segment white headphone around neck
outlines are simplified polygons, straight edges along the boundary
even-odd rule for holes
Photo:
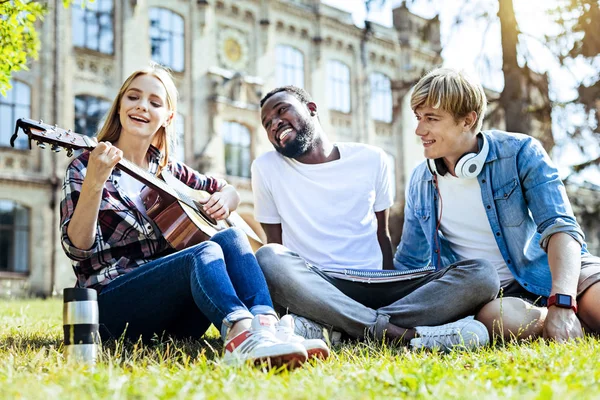
[[[467,153],[460,157],[455,166],[455,173],[458,178],[473,178],[479,175],[483,167],[489,151],[489,146],[486,137],[481,133],[477,134],[480,151],[477,153]],[[434,174],[444,175],[449,171],[442,159],[427,159],[427,165],[431,173]]]

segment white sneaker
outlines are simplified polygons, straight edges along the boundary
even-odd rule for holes
[[[336,345],[341,343],[341,332],[330,330],[321,324],[307,318],[293,314],[288,314],[293,317],[294,327],[294,333],[306,339],[319,339],[331,345]]]
[[[285,343],[279,340],[275,336],[275,328],[271,323],[268,317],[262,315],[258,315],[253,318],[250,329],[244,331],[237,335],[226,343],[223,361],[227,364],[242,364],[248,362],[253,363],[257,365],[263,362],[267,362],[269,366],[277,366],[287,365],[293,368],[298,366],[306,361],[308,357],[307,351],[302,344],[289,342]]]
[[[487,345],[489,342],[489,335],[487,329],[484,324],[472,318],[468,317],[458,321],[438,326],[426,326],[416,327],[417,336],[411,340],[410,344],[413,349],[420,349],[425,348],[439,350],[446,352],[456,349],[474,349],[478,347]]]
[[[275,337],[283,342],[300,343],[306,350],[309,358],[315,357],[325,359],[329,357],[330,352],[324,340],[320,339],[307,339],[294,333],[295,327],[294,322],[294,318],[289,314],[282,317],[275,327]]]

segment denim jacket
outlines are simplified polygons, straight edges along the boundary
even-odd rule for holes
[[[487,217],[498,246],[507,266],[521,286],[535,294],[547,297],[550,293],[552,283],[546,250],[550,236],[559,232],[566,232],[582,245],[582,255],[587,253],[584,235],[574,216],[565,188],[560,179],[557,170],[548,155],[537,140],[526,135],[493,130],[482,132],[489,142],[489,152],[483,169],[477,178],[481,189],[481,194]],[[402,238],[395,255],[394,264],[396,269],[407,270],[419,268],[432,264],[438,269],[459,261],[441,232],[436,232],[437,221],[438,195],[431,173],[424,162],[414,169],[407,188],[403,231]]]

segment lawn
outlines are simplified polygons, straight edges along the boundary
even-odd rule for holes
[[[221,345],[215,329],[211,328],[207,337],[195,342],[165,340],[150,346],[109,343],[102,348],[101,358],[95,367],[66,364],[62,354],[62,301],[55,300],[3,300],[0,304],[0,399],[157,399],[167,398],[190,399],[362,399],[369,398],[392,399],[397,398],[506,399],[587,399],[600,398],[600,341],[591,337],[577,343],[559,344],[541,341],[518,345],[500,344],[474,352],[458,352],[446,355],[407,351],[403,348],[392,348],[372,343],[347,343],[334,349],[332,357],[324,362],[313,362],[293,371],[281,370],[264,371],[258,368],[224,366],[219,359]]]

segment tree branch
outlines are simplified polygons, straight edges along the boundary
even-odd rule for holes
[[[600,165],[600,156],[596,158],[591,160],[589,160],[583,163],[571,166],[571,167],[576,173],[580,172],[586,168],[591,166],[594,165]]]

